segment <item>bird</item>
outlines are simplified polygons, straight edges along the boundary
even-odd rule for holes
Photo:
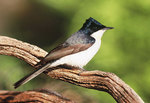
[[[42,63],[45,65],[34,71],[28,75],[24,77],[15,83],[14,86],[15,89],[22,85],[26,83],[37,76],[45,71],[50,68],[56,67],[60,65],[66,65],[80,68],[81,69],[91,60],[98,51],[101,45],[101,39],[103,35],[106,30],[113,29],[113,27],[108,27],[102,24],[93,18],[92,17],[88,18],[80,29],[69,37],[66,41],[57,46],[53,49],[43,58],[39,64]]]

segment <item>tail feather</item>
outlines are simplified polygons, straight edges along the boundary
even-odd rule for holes
[[[48,64],[43,67],[37,70],[36,70],[30,74],[24,77],[15,83],[14,86],[15,89],[22,85],[26,83],[40,74],[50,67],[50,64]]]

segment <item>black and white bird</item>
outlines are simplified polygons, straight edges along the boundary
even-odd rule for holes
[[[16,88],[26,83],[40,74],[50,68],[52,68],[63,64],[75,67],[83,68],[94,56],[98,51],[101,45],[101,39],[103,35],[104,32],[109,29],[113,29],[113,27],[107,27],[103,25],[94,19],[90,17],[91,18],[87,19],[80,30],[73,34],[63,43],[58,46],[49,52],[46,56],[42,61],[43,62],[45,62],[45,65],[32,73],[26,76],[14,84],[15,89]]]

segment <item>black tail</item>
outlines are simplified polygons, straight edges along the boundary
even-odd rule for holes
[[[26,83],[37,76],[42,73],[50,67],[50,64],[48,64],[43,67],[37,70],[36,70],[30,74],[24,77],[20,80],[15,83],[14,86],[15,89],[22,85]]]

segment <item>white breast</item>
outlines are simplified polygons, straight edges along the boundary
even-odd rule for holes
[[[91,47],[81,52],[73,54],[63,57],[50,65],[53,67],[54,66],[57,66],[61,64],[68,64],[74,66],[80,67],[82,68],[84,66],[92,59],[99,49],[101,44],[101,38],[104,32],[105,32],[104,30],[100,30],[96,32],[91,35],[91,36],[95,38],[96,41],[95,42]]]

